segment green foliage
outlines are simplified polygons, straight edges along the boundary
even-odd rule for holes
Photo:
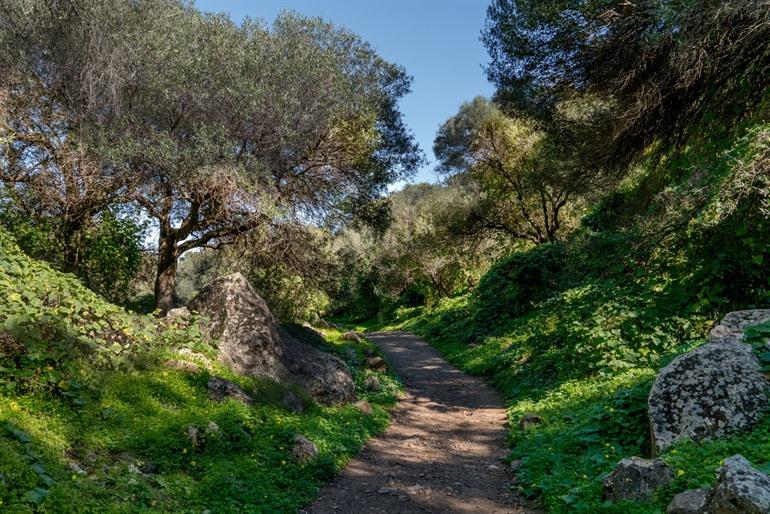
[[[73,275],[63,275],[47,265],[32,260],[21,252],[8,234],[0,229],[0,286],[5,301],[0,306],[0,317],[3,321],[2,330],[12,339],[2,365],[4,373],[1,379],[6,388],[53,388],[65,392],[77,366],[87,363],[96,368],[120,369],[131,366],[134,359],[150,351],[155,346],[198,337],[186,328],[172,326],[158,335],[158,322],[151,317],[139,317],[127,314],[122,308],[109,304],[87,289]]]
[[[131,296],[131,283],[139,271],[142,254],[142,242],[145,227],[127,216],[121,217],[108,210],[95,217],[73,234],[68,235],[57,217],[27,216],[20,210],[16,210],[11,203],[0,209],[0,222],[14,237],[20,247],[30,256],[48,261],[55,268],[75,273],[88,287],[112,302],[123,303]],[[69,256],[75,256],[74,263],[69,260]]]
[[[362,383],[370,372],[362,364],[373,347],[369,342],[342,342],[339,331],[329,330],[326,341],[315,342],[344,359],[352,370],[359,396],[370,401],[375,413],[370,417],[351,405],[328,407],[317,405],[296,390],[306,408],[303,413],[288,412],[282,401],[287,389],[276,384],[236,375],[217,362],[213,346],[197,331],[197,323],[186,324],[131,314],[103,300],[76,280],[24,255],[5,231],[0,230],[0,371],[0,509],[4,512],[70,512],[75,505],[82,512],[224,512],[295,512],[313,499],[321,485],[332,478],[367,439],[387,426],[387,408],[393,405],[401,387],[393,377],[379,373],[381,391],[368,391]],[[207,397],[206,384],[213,374],[236,382],[256,400],[252,407],[234,401],[214,402]],[[319,447],[319,457],[306,464],[297,463],[291,453],[296,432],[305,435]],[[185,371],[164,365],[170,359],[197,365],[198,371]],[[195,443],[187,436],[190,425],[199,429]]]
[[[474,323],[481,327],[490,327],[504,323],[508,319],[517,317],[529,311],[538,302],[553,295],[564,280],[565,252],[563,246],[555,243],[536,246],[529,251],[516,253],[497,262],[484,276],[473,293]]]
[[[642,162],[629,180],[591,211],[578,231],[558,245],[537,246],[508,256],[492,266],[473,292],[444,300],[435,306],[396,310],[390,324],[421,334],[441,350],[449,360],[468,372],[488,376],[508,399],[513,459],[523,460],[517,476],[520,489],[553,513],[662,513],[673,495],[689,488],[712,485],[721,459],[739,452],[761,467],[770,459],[767,417],[751,432],[709,442],[683,442],[661,456],[675,468],[675,482],[648,502],[603,502],[601,481],[623,457],[650,455],[647,400],[653,377],[670,359],[703,343],[710,326],[726,311],[766,306],[770,296],[770,276],[766,265],[770,243],[767,205],[767,123],[760,120],[732,139],[705,144],[693,141],[686,151],[673,151],[660,163],[654,160]],[[770,361],[765,345],[770,335],[768,324],[748,329],[747,337],[765,367]],[[522,432],[517,429],[519,419],[529,412],[541,416],[545,423]]]
[[[604,0],[597,2],[495,0],[490,6],[482,39],[491,57],[487,75],[497,86],[497,99],[510,111],[531,113],[546,121],[552,116],[559,102],[588,92],[601,95],[613,104],[613,114],[596,127],[596,133],[609,138],[597,140],[596,157],[585,165],[611,167],[623,174],[629,171],[627,164],[635,157],[654,149],[649,146],[657,141],[665,144],[658,148],[665,152],[686,140],[683,134],[697,134],[698,121],[709,118],[725,129],[752,115],[753,109],[766,94],[769,59],[770,24],[764,14],[768,6],[764,0],[736,0],[728,3],[699,0],[675,2]],[[702,55],[712,56],[707,66],[703,66]]]

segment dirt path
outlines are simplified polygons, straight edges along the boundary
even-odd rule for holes
[[[434,348],[413,335],[403,332],[367,334],[367,338],[379,346],[387,357],[395,371],[404,381],[408,395],[394,410],[390,427],[380,436],[371,440],[358,457],[351,462],[337,480],[323,489],[318,500],[303,512],[307,514],[339,513],[344,514],[388,513],[399,514],[426,513],[475,513],[494,514],[531,512],[524,509],[520,498],[511,490],[512,478],[507,465],[500,460],[506,456],[506,413],[502,401],[494,390],[477,378],[466,375],[448,364]]]

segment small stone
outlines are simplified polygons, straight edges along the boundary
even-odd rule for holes
[[[218,433],[220,430],[220,426],[219,428],[218,424],[213,421],[209,421],[207,425],[207,432],[212,433]]]
[[[378,356],[373,357],[369,357],[365,360],[368,367],[377,371],[382,372],[386,372],[388,368],[387,364],[383,358]]]
[[[75,461],[71,461],[68,465],[69,469],[73,472],[80,475],[85,475],[86,471],[76,462]]]
[[[371,405],[368,401],[364,400],[360,400],[354,403],[354,407],[358,409],[361,412],[371,417],[374,413],[373,409]]]
[[[315,444],[304,436],[297,434],[294,438],[294,447],[292,451],[294,458],[301,463],[305,463],[316,458],[319,452]]]
[[[145,462],[140,466],[139,467],[140,471],[144,474],[153,474],[157,473],[158,470],[157,465],[152,462]]]
[[[236,384],[227,380],[217,377],[211,377],[208,382],[207,387],[209,394],[209,398],[216,400],[235,399],[247,405],[252,405],[254,400],[247,394]]]
[[[170,369],[181,371],[189,373],[194,373],[199,371],[199,368],[196,364],[179,360],[173,359],[165,362],[163,367]]]
[[[282,403],[285,409],[293,413],[302,413],[305,411],[305,407],[301,399],[293,392],[290,391],[283,395]]]
[[[377,492],[380,494],[389,494],[398,492],[398,490],[394,488],[388,487],[381,487]]]
[[[381,384],[379,378],[373,375],[372,375],[365,378],[363,382],[364,388],[370,391],[376,392],[381,390]]]
[[[340,337],[343,341],[361,342],[361,336],[357,333],[353,331],[349,331],[342,334]]]
[[[611,474],[604,478],[603,482],[604,490],[603,496],[605,500],[618,501],[626,500],[645,501],[649,499],[654,491],[672,481],[672,473],[670,467],[660,460],[648,460],[636,457],[621,460]]]
[[[490,465],[486,468],[489,470],[499,470],[500,468],[496,465]]]
[[[166,319],[178,319],[183,321],[187,320],[191,318],[191,314],[187,307],[180,307],[178,308],[174,308],[169,310],[166,314]]]
[[[195,448],[198,444],[198,437],[199,429],[193,425],[189,425],[187,428],[187,437],[190,441]]]
[[[707,500],[710,492],[710,488],[703,488],[685,491],[675,496],[667,507],[666,514],[704,514]]]
[[[525,431],[532,427],[539,425],[543,423],[543,419],[539,416],[535,414],[524,414],[518,424],[521,431]]]
[[[717,471],[717,481],[711,494],[708,499],[706,512],[710,514],[770,514],[770,477],[753,468],[749,462],[742,455],[735,455],[724,460],[723,466]]]

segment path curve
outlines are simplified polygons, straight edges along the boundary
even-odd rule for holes
[[[446,362],[435,348],[415,336],[405,332],[380,332],[365,336],[384,352],[394,370],[404,382],[408,394],[392,412],[391,424],[385,432],[368,443],[356,459],[352,460],[336,480],[321,490],[318,500],[302,512],[306,514],[374,514],[453,513],[516,514],[527,512],[520,497],[511,489],[512,477],[509,468],[502,460],[507,455],[506,434],[506,411],[499,395],[478,378],[464,374]]]

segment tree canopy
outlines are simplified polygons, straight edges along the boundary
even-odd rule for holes
[[[256,227],[294,219],[323,221],[333,214],[355,215],[350,210],[378,201],[387,184],[411,174],[422,159],[398,111],[398,99],[409,91],[410,80],[402,68],[384,61],[369,45],[350,32],[326,22],[289,13],[281,14],[271,26],[250,19],[238,26],[224,16],[203,14],[184,2],[157,0],[139,3],[69,0],[54,3],[18,0],[4,0],[0,6],[0,37],[9,51],[1,58],[4,98],[18,110],[7,118],[33,120],[30,124],[5,123],[4,151],[6,156],[35,152],[53,156],[41,141],[55,136],[87,157],[103,196],[106,189],[156,221],[159,233],[156,302],[163,311],[171,306],[177,258],[195,247],[219,246]],[[3,183],[18,185],[39,173],[26,158],[3,161]],[[58,177],[67,177],[71,159],[66,155],[49,169]],[[43,111],[51,112],[51,120],[40,119]]]

